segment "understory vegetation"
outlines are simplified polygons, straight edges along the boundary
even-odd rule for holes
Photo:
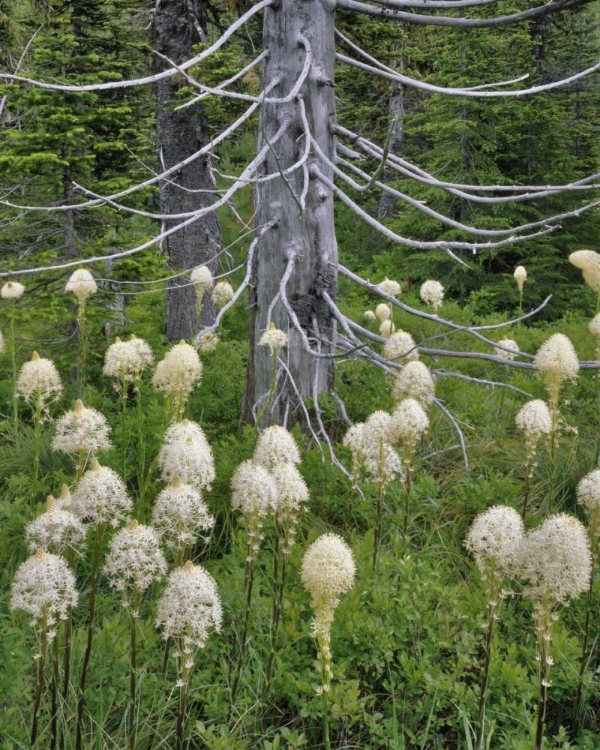
[[[469,467],[465,466],[454,427],[435,406],[429,408],[430,429],[415,448],[405,541],[405,486],[398,475],[386,487],[376,570],[372,565],[378,488],[361,478],[361,494],[304,431],[293,430],[309,495],[289,557],[270,680],[265,674],[271,648],[273,604],[278,593],[273,568],[278,536],[272,513],[266,514],[255,559],[247,638],[243,639],[249,520],[232,509],[231,479],[242,461],[252,458],[259,435],[249,427],[237,429],[246,355],[244,307],[227,318],[215,350],[200,353],[204,370],[185,407],[185,416],[202,426],[214,454],[215,480],[201,492],[215,526],[188,548],[189,558],[204,567],[216,581],[222,604],[222,630],[209,636],[193,660],[186,709],[188,747],[231,748],[323,747],[321,678],[311,626],[311,601],[300,580],[300,566],[307,547],[323,533],[337,533],[350,545],[357,569],[353,587],[340,597],[331,629],[332,679],[327,696],[331,747],[392,748],[474,748],[485,646],[486,598],[477,569],[465,547],[465,537],[476,516],[496,504],[522,510],[526,480],[525,442],[514,418],[528,398],[512,389],[482,386],[452,377],[436,377],[436,395],[459,422],[465,435]],[[9,610],[11,582],[29,553],[24,528],[45,510],[46,495],[60,496],[63,483],[76,492],[74,461],[52,447],[57,418],[71,408],[77,393],[78,343],[72,333],[73,295],[26,291],[18,300],[3,300],[5,352],[2,384],[3,442],[0,455],[2,604],[0,626],[3,708],[1,723],[2,748],[27,747],[36,682],[36,655],[41,652],[28,614]],[[130,693],[130,613],[103,570],[114,530],[108,525],[100,545],[92,648],[85,691],[84,747],[128,748],[134,707],[135,748],[174,747],[179,702],[174,652],[163,673],[165,642],[156,626],[157,604],[165,585],[162,574],[139,597],[134,705]],[[151,386],[149,368],[139,382],[142,410],[136,411],[134,388],[127,389],[123,400],[102,370],[106,349],[115,339],[101,334],[108,317],[100,294],[89,296],[86,305],[88,339],[83,402],[103,414],[112,428],[110,450],[98,452],[99,461],[124,477],[133,506],[124,514],[149,524],[157,496],[165,486],[157,461],[168,425],[165,396]],[[509,750],[532,748],[538,701],[538,661],[531,605],[517,580],[512,582],[496,623],[490,660],[484,746]],[[582,683],[582,700],[577,700],[587,601],[583,595],[564,610],[554,628],[546,748],[596,748],[599,705],[597,639],[599,617],[596,590],[590,611],[590,640]],[[525,526],[535,528],[554,513],[568,513],[587,520],[576,500],[577,483],[596,466],[598,447],[598,380],[593,369],[566,386],[557,454],[552,463],[547,439],[540,441]],[[51,403],[41,432],[39,475],[34,483],[35,439],[34,413],[20,399],[18,433],[14,433],[9,320],[15,315],[15,357],[19,370],[34,350],[54,360],[65,388],[59,400]],[[59,742],[74,748],[79,680],[86,647],[94,535],[90,532],[72,560],[80,601],[72,611],[73,632],[70,687],[59,703]],[[351,357],[337,366],[336,390],[353,422],[365,421],[376,410],[394,411],[391,379]],[[499,330],[532,353],[552,334],[560,331],[571,339],[581,360],[595,359],[595,340],[588,330],[589,317],[576,313],[547,325],[518,324]],[[162,310],[155,295],[137,296],[127,309],[129,325],[117,333],[125,341],[131,332],[149,343],[158,362],[170,345],[159,332]],[[452,372],[504,382],[536,398],[545,398],[544,382],[534,373],[478,360],[455,360]],[[340,460],[351,471],[351,454],[340,442],[348,429],[333,398],[323,397],[321,407]],[[503,321],[498,315],[476,316],[471,306],[446,301],[443,313],[459,324],[491,325]],[[39,719],[39,746],[51,746],[51,667],[46,668]],[[423,342],[442,333],[436,323],[403,316],[395,311],[395,324]],[[367,293],[353,292],[346,300],[347,311],[360,321],[364,310],[377,301]],[[474,350],[472,338],[461,332],[451,335],[453,348]],[[60,680],[64,675],[64,623],[57,630]],[[173,549],[166,549],[169,570],[181,560]],[[230,693],[239,666],[240,676],[233,706]],[[403,298],[426,309],[413,292]],[[451,369],[429,357],[430,366]]]

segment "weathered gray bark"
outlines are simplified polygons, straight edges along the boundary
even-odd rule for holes
[[[270,391],[273,361],[267,348],[258,346],[258,340],[267,327],[269,305],[277,294],[290,256],[294,257],[293,272],[287,285],[287,296],[303,330],[316,349],[315,333],[332,342],[336,338],[335,323],[322,297],[322,290],[335,297],[337,282],[337,246],[335,237],[332,194],[310,175],[305,211],[300,210],[299,202],[304,183],[304,172],[300,169],[286,176],[259,184],[256,189],[257,227],[275,219],[278,224],[263,236],[254,258],[250,301],[251,307],[250,348],[243,419],[252,422],[254,406]],[[312,137],[328,157],[333,159],[334,139],[329,126],[335,117],[335,101],[333,83],[335,54],[334,35],[334,2],[330,0],[280,0],[280,4],[265,9],[263,48],[270,50],[263,67],[263,88],[276,78],[281,82],[269,95],[283,98],[292,90],[302,71],[306,53],[300,37],[308,39],[312,55],[311,70],[299,94],[304,103]],[[285,134],[273,147],[262,171],[266,174],[284,171],[298,161],[306,146],[299,100],[284,104],[267,104],[262,109],[259,130],[259,148],[270,141],[283,122],[289,122]],[[290,346],[281,352],[302,399],[313,397],[313,386],[319,394],[331,388],[332,360],[314,358],[305,352],[301,335],[294,329],[283,303],[279,299],[274,307],[271,320],[280,328],[289,332]],[[289,423],[300,418],[297,395],[288,377],[282,374],[278,395],[263,423],[282,422],[286,413]],[[318,161],[320,171],[333,180],[331,170]],[[332,345],[324,344],[322,352],[332,351]]]
[[[180,162],[203,147],[209,140],[207,124],[200,105],[174,111],[179,102],[177,96],[181,81],[176,79],[164,79],[157,84],[157,143],[159,170],[163,170]],[[154,18],[154,48],[174,63],[180,63],[192,57],[192,46],[200,41],[206,27],[206,8],[204,0],[157,0]],[[221,236],[216,215],[209,214],[168,237],[163,246],[167,256],[167,269],[174,273],[206,264],[214,271],[216,253],[220,250]],[[196,210],[211,204],[214,196],[209,192],[194,192],[214,189],[214,181],[209,168],[209,158],[201,157],[160,184],[160,212],[175,214]],[[197,331],[195,287],[189,285],[189,278],[180,277],[170,281],[167,288],[165,333],[172,340],[191,339]],[[202,324],[210,323],[214,317],[214,309],[209,295],[205,295],[202,314]],[[165,65],[164,60],[158,59],[157,65],[161,70]],[[166,221],[166,228],[178,223]]]

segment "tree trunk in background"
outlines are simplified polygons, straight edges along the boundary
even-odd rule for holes
[[[403,119],[405,114],[404,93],[404,88],[402,83],[393,81],[388,106],[388,111],[390,118],[391,136],[389,146],[389,151],[393,154],[402,155],[404,150],[404,123]],[[380,198],[378,208],[378,218],[383,219],[395,216],[398,202],[396,198],[388,193],[383,192]]]
[[[200,104],[174,112],[179,103],[177,95],[181,81],[176,77],[157,82],[157,132],[158,170],[162,171],[182,161],[203,147],[209,140],[207,124]],[[178,65],[191,57],[193,45],[201,41],[206,25],[206,9],[204,0],[156,0],[153,48]],[[171,274],[206,264],[214,271],[221,242],[220,230],[216,216],[209,214],[165,239],[163,246],[167,256],[167,269]],[[196,210],[212,204],[214,196],[209,192],[192,192],[214,190],[214,180],[209,169],[209,158],[201,157],[160,184],[160,213],[177,214]],[[191,339],[198,330],[195,287],[189,285],[189,278],[179,277],[168,282],[167,288],[165,333],[172,340]],[[208,322],[215,316],[210,295],[205,295],[202,317],[203,324]],[[167,64],[163,59],[157,58],[156,69],[163,69]],[[176,225],[176,221],[165,221],[165,228]]]
[[[337,281],[337,247],[334,226],[332,193],[311,175],[305,211],[301,212],[299,202],[304,183],[302,168],[285,177],[259,183],[256,188],[257,228],[275,219],[278,224],[262,237],[254,257],[250,304],[251,313],[250,342],[243,420],[253,422],[253,407],[270,392],[272,361],[268,348],[258,346],[258,340],[267,327],[269,305],[277,295],[290,255],[295,257],[293,272],[287,285],[287,296],[305,334],[312,339],[317,326],[321,337],[334,342],[336,334],[335,322],[322,296],[324,290],[335,298]],[[270,52],[264,64],[262,82],[263,88],[276,77],[281,82],[268,96],[283,97],[289,93],[300,76],[305,60],[305,52],[299,36],[307,38],[313,51],[311,70],[300,92],[313,138],[328,157],[333,160],[334,141],[329,124],[335,119],[335,100],[333,82],[335,57],[333,0],[281,0],[280,4],[265,9],[263,48]],[[299,100],[285,104],[266,104],[261,109],[258,149],[269,143],[285,119],[289,120],[288,129],[269,154],[263,170],[265,174],[284,171],[298,161],[304,151],[305,141]],[[270,320],[289,333],[290,345],[281,351],[302,400],[313,397],[313,384],[317,393],[329,391],[334,367],[331,360],[314,358],[305,352],[300,335],[294,328],[282,303],[277,301]],[[273,410],[266,415],[263,423],[282,423],[287,415],[289,424],[301,418],[297,395],[288,377],[282,372]],[[333,180],[332,171],[311,155],[321,172]],[[333,350],[332,346],[324,345],[322,352]]]

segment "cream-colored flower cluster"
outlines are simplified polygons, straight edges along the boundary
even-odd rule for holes
[[[151,521],[167,547],[173,549],[177,552],[184,552],[194,544],[201,532],[207,532],[215,526],[215,520],[202,498],[200,492],[191,485],[182,483],[180,479],[176,474],[172,483],[160,492],[156,499]]]
[[[359,477],[363,469],[377,485],[384,488],[398,476],[402,474],[402,463],[400,457],[391,444],[390,435],[391,416],[384,411],[376,411],[363,423],[358,423],[349,428],[343,440],[345,446],[351,450],[353,462],[353,476],[355,485]]]
[[[108,451],[111,446],[109,439],[110,427],[105,417],[95,409],[85,407],[81,400],[77,400],[74,409],[66,413],[57,421],[55,435],[52,442],[53,450],[71,454],[83,453],[94,454],[100,451]]]
[[[115,387],[119,392],[124,385],[137,382],[146,368],[152,366],[154,359],[152,349],[144,340],[132,336],[129,341],[123,341],[117,336],[115,343],[109,346],[106,352],[103,370],[104,374],[117,380]]]
[[[10,281],[4,284],[0,290],[0,298],[7,300],[18,300],[24,294],[25,288],[23,285],[18,282]]]
[[[230,283],[226,281],[221,281],[216,284],[212,292],[212,299],[217,309],[221,309],[233,299],[234,291]]]
[[[32,626],[45,629],[49,640],[56,636],[55,624],[68,618],[71,608],[77,606],[78,596],[75,577],[65,560],[58,556],[39,549],[33,556],[20,565],[17,571],[12,585],[10,605],[11,609],[22,609],[33,617]]]
[[[134,592],[141,593],[148,589],[153,582],[157,581],[165,575],[167,570],[167,564],[163,553],[160,548],[160,542],[159,535],[152,527],[140,524],[134,519],[111,538],[104,570],[112,587],[124,595],[123,601],[126,607],[131,604]],[[132,616],[137,616],[137,612],[132,611]]]
[[[411,397],[401,401],[396,407],[391,416],[388,433],[388,439],[396,448],[402,457],[405,471],[410,469],[414,452],[418,443],[424,436],[429,428],[429,419],[425,410],[419,402]]]
[[[552,419],[550,411],[546,403],[538,398],[525,404],[518,413],[515,419],[517,428],[524,432],[525,436],[526,444],[529,478],[532,477],[536,464],[535,460],[537,453],[537,449],[540,439],[551,435],[552,429]]]
[[[288,335],[283,331],[276,328],[274,323],[271,323],[270,328],[262,334],[259,340],[259,345],[269,347],[271,354],[288,345]]]
[[[213,332],[207,332],[200,335],[196,342],[196,347],[198,351],[204,353],[213,351],[216,349],[219,342],[219,335]]]
[[[474,556],[476,564],[480,572],[489,603],[496,604],[501,595],[504,582],[515,575],[525,531],[521,516],[511,507],[498,505],[477,516],[469,531],[464,545]]]
[[[356,569],[351,549],[340,536],[333,534],[325,534],[312,543],[305,553],[301,567],[301,579],[304,586],[311,596],[311,601],[315,614],[313,622],[313,634],[317,641],[322,669],[322,680],[321,689],[326,692],[330,690],[330,683],[333,676],[331,666],[330,634],[335,608],[339,605],[340,596],[350,590],[354,583]]]
[[[92,274],[86,269],[78,269],[71,274],[64,291],[72,293],[77,297],[80,304],[85,301],[87,297],[97,292],[97,285]]]
[[[494,348],[495,355],[501,358],[509,361],[513,361],[520,351],[517,341],[504,337],[498,342],[500,346]]]
[[[534,609],[548,609],[567,604],[569,599],[577,597],[589,588],[591,569],[591,557],[588,538],[585,529],[579,520],[569,515],[562,513],[550,517],[540,526],[527,533],[519,550],[518,563],[520,575],[526,580],[525,593],[533,601]]]
[[[201,379],[203,367],[196,349],[182,340],[181,342],[173,346],[156,366],[152,380],[152,385],[158,390],[180,399],[187,399],[194,387]]]
[[[34,551],[39,548],[55,554],[60,554],[68,549],[75,549],[86,539],[87,529],[78,516],[73,513],[64,500],[49,496],[47,500],[46,511],[40,515],[27,525],[25,529],[25,536],[28,541],[30,549]]]
[[[256,558],[263,536],[263,530],[264,522],[268,514],[276,509],[278,494],[276,481],[268,469],[255,460],[245,460],[238,466],[231,480],[231,500],[232,508],[241,512],[246,523],[248,536],[248,563]]]
[[[433,280],[427,280],[420,286],[420,296],[423,301],[431,306],[435,313],[442,306],[444,295],[444,287],[439,281]]]
[[[383,348],[383,353],[386,358],[393,361],[397,361],[406,362],[419,359],[419,353],[413,338],[408,332],[402,331],[397,331],[390,334]]]
[[[209,266],[203,265],[193,269],[190,275],[190,279],[196,288],[197,295],[201,297],[207,291],[211,290],[214,285],[214,278]]]
[[[182,483],[190,485],[199,491],[210,489],[215,477],[214,459],[212,450],[201,427],[197,424],[188,420],[172,424],[167,431],[158,458],[159,467],[163,481],[172,483],[177,475]]]
[[[184,566],[174,569],[170,574],[164,591],[158,602],[156,624],[163,629],[163,636],[165,640],[172,638],[176,640],[181,656],[192,658],[197,649],[204,647],[211,632],[220,632],[222,623],[222,607],[215,580],[203,567],[194,565],[189,560]]]
[[[600,294],[600,254],[590,250],[580,250],[573,253],[569,256],[569,260],[574,266],[582,271],[584,280],[593,290],[596,294]]]
[[[513,275],[517,284],[518,289],[519,293],[523,293],[524,284],[527,278],[527,273],[526,268],[520,265],[516,267]]]
[[[124,482],[112,469],[102,466],[93,458],[90,470],[85,472],[72,494],[70,505],[72,512],[84,521],[88,521],[95,526],[109,525],[115,528],[130,515],[133,509],[133,503],[127,492]]]
[[[558,333],[553,335],[542,344],[535,357],[534,364],[546,382],[548,390],[561,386],[566,380],[574,380],[578,377],[579,367],[578,358],[572,343],[565,335]]]
[[[301,474],[293,463],[289,462],[275,467],[272,473],[277,489],[277,498],[275,508],[275,516],[278,522],[284,530],[284,546],[283,551],[285,555],[290,555],[295,540],[299,515],[304,509],[309,499],[308,487]]]
[[[299,451],[296,443],[292,435],[283,427],[277,425],[273,425],[264,430],[259,437],[254,453],[254,460],[271,472],[277,466],[287,463],[298,464],[301,460]]]
[[[399,371],[395,378],[392,391],[393,398],[397,402],[407,398],[412,398],[419,402],[426,409],[435,398],[435,387],[432,375],[428,367],[422,362],[418,360],[412,360],[407,362],[403,369]]]
[[[60,398],[63,388],[59,374],[52,360],[45,358],[40,358],[38,353],[34,351],[31,360],[23,364],[16,383],[16,391],[23,398],[44,411],[49,403]]]
[[[401,285],[397,281],[391,280],[386,277],[385,276],[384,280],[377,285],[380,290],[384,293],[394,297],[398,296],[401,292]]]
[[[600,469],[595,469],[583,477],[580,481],[577,488],[577,502],[584,507],[588,517],[589,527],[589,533],[591,538],[593,555],[597,553],[597,543],[600,538]]]

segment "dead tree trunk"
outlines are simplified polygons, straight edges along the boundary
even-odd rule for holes
[[[182,161],[203,147],[209,141],[208,126],[200,105],[195,105],[175,112],[175,108],[180,102],[177,95],[181,80],[169,78],[157,83],[157,143],[159,172]],[[157,51],[178,65],[191,57],[193,45],[201,41],[206,25],[206,8],[204,0],[157,0],[154,18],[154,46]],[[173,274],[205,264],[213,270],[221,243],[220,229],[215,214],[209,214],[166,238],[163,247],[167,256],[167,270]],[[214,179],[209,169],[209,157],[201,157],[160,184],[160,208],[162,214],[177,214],[197,210],[211,204],[213,200]],[[166,316],[165,333],[172,340],[191,339],[197,331],[195,288],[189,285],[189,278],[177,277],[168,282],[166,300]],[[212,322],[214,311],[209,295],[205,295],[202,317],[204,324]],[[164,59],[158,59],[157,67],[161,69],[166,65]],[[179,222],[166,221],[166,228]]]
[[[269,93],[270,97],[286,97],[300,78],[308,55],[311,61],[309,73],[297,96],[288,103],[267,103],[262,107],[259,129],[259,149],[269,144],[278,130],[287,123],[286,133],[271,147],[262,174],[279,173],[281,177],[258,184],[256,189],[257,227],[276,220],[276,225],[262,237],[254,257],[250,301],[251,311],[250,346],[243,420],[253,421],[257,408],[269,392],[272,376],[272,360],[268,348],[258,346],[259,338],[268,326],[269,307],[280,292],[280,285],[289,262],[293,267],[284,293],[303,333],[298,332],[281,296],[273,307],[270,321],[289,333],[290,345],[279,353],[289,371],[280,367],[276,398],[263,423],[290,423],[300,419],[299,402],[331,389],[332,360],[312,357],[306,350],[308,344],[324,353],[332,351],[336,333],[335,322],[323,297],[323,291],[335,297],[337,282],[337,255],[332,194],[312,173],[313,160],[323,174],[332,179],[332,171],[312,152],[305,171],[300,168],[288,174],[284,173],[302,158],[308,137],[312,138],[329,159],[333,159],[334,145],[331,124],[335,118],[334,82],[334,0],[281,0],[278,4],[265,10],[263,48],[270,51],[263,67],[263,89],[277,78],[280,83]],[[302,116],[303,105],[310,132],[308,136]],[[307,198],[303,209],[303,192]]]

